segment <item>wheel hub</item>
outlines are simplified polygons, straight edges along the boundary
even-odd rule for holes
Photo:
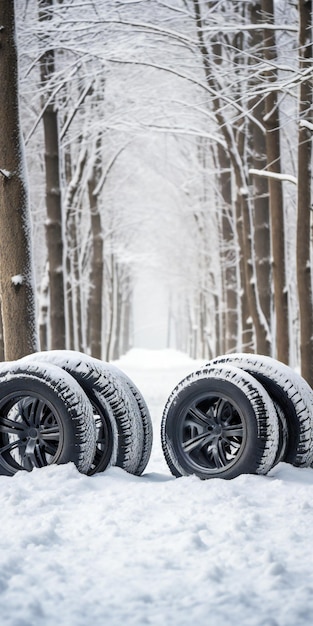
[[[38,438],[39,434],[39,432],[36,428],[32,427],[28,430],[27,435],[27,437],[30,439],[34,440]]]
[[[213,428],[212,431],[212,435],[213,433],[216,437],[220,437],[222,435],[223,431],[223,429],[221,425],[220,424],[216,424]]]

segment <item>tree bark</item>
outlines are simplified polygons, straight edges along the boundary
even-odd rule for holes
[[[97,183],[97,178],[95,168],[94,168],[92,177],[88,180],[88,187],[91,223],[91,235],[92,239],[91,248],[91,261],[89,279],[88,307],[87,322],[90,354],[94,357],[101,359],[102,353],[102,317],[103,295],[103,238],[100,213],[98,205],[98,198],[94,193]]]
[[[58,123],[58,112],[53,98],[48,87],[48,92],[42,102],[44,110],[42,117],[44,129],[46,185],[46,207],[47,211],[46,230],[46,238],[48,253],[49,276],[50,314],[50,341],[52,349],[64,349],[66,345],[65,310],[64,283],[63,242],[62,209],[61,197],[60,166],[59,132]],[[44,51],[41,57],[40,70],[41,83],[43,90],[47,90],[47,84],[55,72],[55,54],[53,48]],[[49,21],[49,12],[53,6],[53,0],[38,0],[40,22]]]
[[[2,0],[1,6],[2,10],[0,30],[0,70],[1,78],[0,101],[0,222],[1,241],[0,252],[0,292],[3,328],[4,355],[6,360],[15,360],[38,349],[35,288],[32,251],[31,223],[23,145],[20,126],[18,94],[18,67],[16,42],[14,1],[10,0]]]
[[[4,361],[5,358],[4,353],[4,341],[3,330],[2,313],[2,309],[1,298],[0,300],[0,361]]]
[[[252,181],[253,189],[253,213],[254,235],[255,264],[260,305],[266,319],[267,325],[270,331],[270,338],[263,348],[263,353],[271,355],[272,351],[272,286],[270,218],[268,181],[266,177],[254,176]],[[263,131],[262,129],[265,112],[264,101],[257,97],[249,101],[249,109],[253,111],[253,116],[259,123],[249,122],[250,132],[249,131],[251,159],[252,168],[258,170],[266,169],[267,164],[265,127]],[[261,49],[263,44],[262,31],[256,29],[251,31],[250,38],[250,43],[253,53],[252,65],[255,63],[255,56],[262,57]],[[261,17],[261,2],[251,2],[250,9],[251,24],[259,24]],[[259,79],[255,77],[253,72],[250,85],[259,86]]]
[[[108,278],[108,283],[109,297],[107,311],[107,316],[108,320],[106,338],[106,360],[109,361],[113,358],[113,354],[115,342],[115,337],[117,322],[117,305],[118,283],[118,278],[117,267],[114,253],[111,252],[108,262],[108,269],[109,273]]]
[[[81,189],[83,175],[86,167],[88,156],[84,134],[79,141],[82,147],[76,161],[75,170],[72,166],[69,151],[66,156],[66,170],[67,190],[64,205],[64,211],[66,218],[65,224],[66,244],[66,258],[65,262],[66,270],[66,290],[67,332],[67,344],[71,349],[83,351],[83,335],[81,287],[81,280],[79,262],[79,218],[82,208],[80,203],[79,192]]]
[[[274,302],[276,321],[276,358],[288,364],[289,360],[289,318],[285,260],[285,226],[282,185],[281,181],[274,178],[269,178],[270,215],[271,219],[271,238],[273,265]],[[269,172],[281,173],[280,127],[277,91],[273,89],[265,98],[265,117],[267,157],[267,168]],[[277,71],[275,67],[276,59],[276,48],[275,31],[264,27],[264,36],[264,59],[269,62],[269,69],[264,72],[264,76],[269,83],[276,81]],[[261,4],[264,22],[274,24],[274,7],[273,0],[262,0]]]
[[[267,322],[268,328],[271,329],[272,296],[271,246],[269,199],[268,181],[265,177],[257,176],[253,176],[253,188],[254,206],[253,211],[255,258],[255,262],[260,305]],[[252,129],[252,139],[253,143],[252,154],[252,164],[254,169],[262,169],[266,168],[266,144],[265,137],[258,125],[254,125]],[[257,104],[254,109],[254,114],[260,121],[263,117],[262,104]],[[266,354],[271,355],[272,349],[271,336],[265,347]]]
[[[237,257],[234,227],[235,220],[233,215],[230,160],[228,154],[219,143],[218,148],[219,180],[219,187],[222,206],[221,229],[222,234],[221,251],[222,274],[223,280],[223,293],[225,305],[225,353],[233,352],[237,349],[238,335],[238,312],[239,308],[238,301],[237,266]]]
[[[300,337],[301,375],[313,386],[313,308],[312,285],[312,272],[311,268],[312,258],[311,244],[312,230],[312,209],[311,205],[312,199],[311,195],[312,175],[312,130],[306,126],[305,121],[312,125],[312,87],[310,79],[302,79],[300,86],[299,116],[300,122],[298,140],[298,192],[297,215],[297,276],[300,322]],[[299,0],[299,50],[300,54],[299,65],[301,72],[312,65],[312,1]]]

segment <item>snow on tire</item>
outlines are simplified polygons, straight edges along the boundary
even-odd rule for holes
[[[288,366],[268,356],[241,353],[221,356],[211,360],[204,367],[212,366],[216,364],[236,366],[254,376],[264,387],[272,398],[282,408],[287,424],[287,439],[284,456],[281,460],[300,467],[306,467],[312,465],[313,455],[313,391],[303,378]]]
[[[28,364],[17,361],[3,364],[0,370],[0,473],[9,476],[20,470],[28,470],[54,464],[74,463],[80,472],[87,473],[95,453],[96,434],[92,408],[86,395],[78,384],[70,375],[53,365],[32,362]]]
[[[33,354],[23,359],[55,364],[70,373],[82,387],[89,398],[93,407],[95,420],[97,427],[97,439],[96,452],[88,474],[92,474],[102,471],[110,465],[116,465],[133,474],[137,474],[137,469],[142,455],[143,441],[143,428],[137,414],[138,410],[134,399],[128,388],[122,382],[111,370],[107,364],[77,351],[63,350],[53,350]]]
[[[276,462],[279,434],[277,413],[274,404],[262,385],[249,374],[235,367],[216,365],[190,374],[178,384],[172,392],[165,406],[161,426],[161,437],[164,456],[173,475],[178,476],[194,474],[203,479],[216,477],[230,479],[244,473],[266,474]]]
[[[121,370],[117,367],[111,364],[107,364],[110,370],[127,385],[135,400],[139,413],[138,418],[142,421],[143,435],[143,443],[141,455],[136,471],[136,475],[141,475],[145,469],[149,461],[151,455],[153,440],[153,429],[152,422],[149,410],[141,392],[140,391],[129,377]]]

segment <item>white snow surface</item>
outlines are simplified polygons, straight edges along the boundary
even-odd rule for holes
[[[231,626],[299,626],[312,624],[313,606],[312,528],[313,524],[313,470],[296,468],[281,463],[264,476],[243,475],[230,481],[219,479],[202,481],[193,476],[176,479],[169,473],[161,451],[159,432],[162,410],[169,394],[177,382],[202,365],[175,351],[150,351],[137,349],[132,351],[116,363],[134,382],[142,392],[150,409],[154,427],[154,444],[151,460],[143,476],[135,477],[116,467],[91,477],[79,474],[74,465],[54,466],[0,478],[0,513],[1,519],[0,580],[1,624],[8,626],[134,626],[149,625],[172,626]]]

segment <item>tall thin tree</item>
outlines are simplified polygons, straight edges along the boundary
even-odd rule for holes
[[[40,78],[44,95],[42,99],[45,149],[46,191],[46,207],[47,211],[46,230],[46,238],[48,253],[50,324],[50,341],[52,349],[62,349],[66,347],[65,340],[65,316],[63,262],[63,237],[60,169],[60,149],[58,119],[58,112],[53,93],[47,87],[55,71],[55,53],[52,42],[44,37],[44,48],[40,61]],[[39,18],[42,23],[49,22],[53,5],[53,0],[38,0]]]
[[[312,66],[312,1],[299,0],[299,48],[300,54],[299,65],[304,77],[300,84],[299,105],[299,115],[300,119],[298,143],[298,182],[297,237],[297,275],[300,321],[300,336],[301,372],[304,378],[313,386],[313,306],[312,281],[312,272],[311,268],[312,258],[311,244],[312,210],[311,204],[312,200],[311,192],[312,178],[312,87],[311,78],[307,75]]]
[[[282,182],[278,177],[269,177],[269,201],[270,207],[272,251],[273,265],[272,269],[274,288],[274,304],[276,320],[276,357],[285,363],[289,363],[289,316],[286,277],[285,248],[285,226]],[[281,156],[280,133],[279,106],[277,91],[274,87],[265,97],[265,115],[267,159],[267,171],[276,174],[281,174]],[[277,79],[277,57],[275,31],[272,27],[275,23],[274,8],[274,0],[262,0],[261,2],[264,24],[263,34],[264,38],[263,51],[264,59],[268,62],[264,77],[268,83],[275,83]]]
[[[15,25],[15,3],[11,0],[1,0],[0,51],[0,70],[1,78],[0,101],[0,220],[1,243],[0,250],[0,293],[3,328],[4,355],[6,360],[13,360],[38,349],[38,342],[35,297],[35,285],[32,255],[32,246],[31,227],[26,170],[20,124],[18,92],[18,67]]]

